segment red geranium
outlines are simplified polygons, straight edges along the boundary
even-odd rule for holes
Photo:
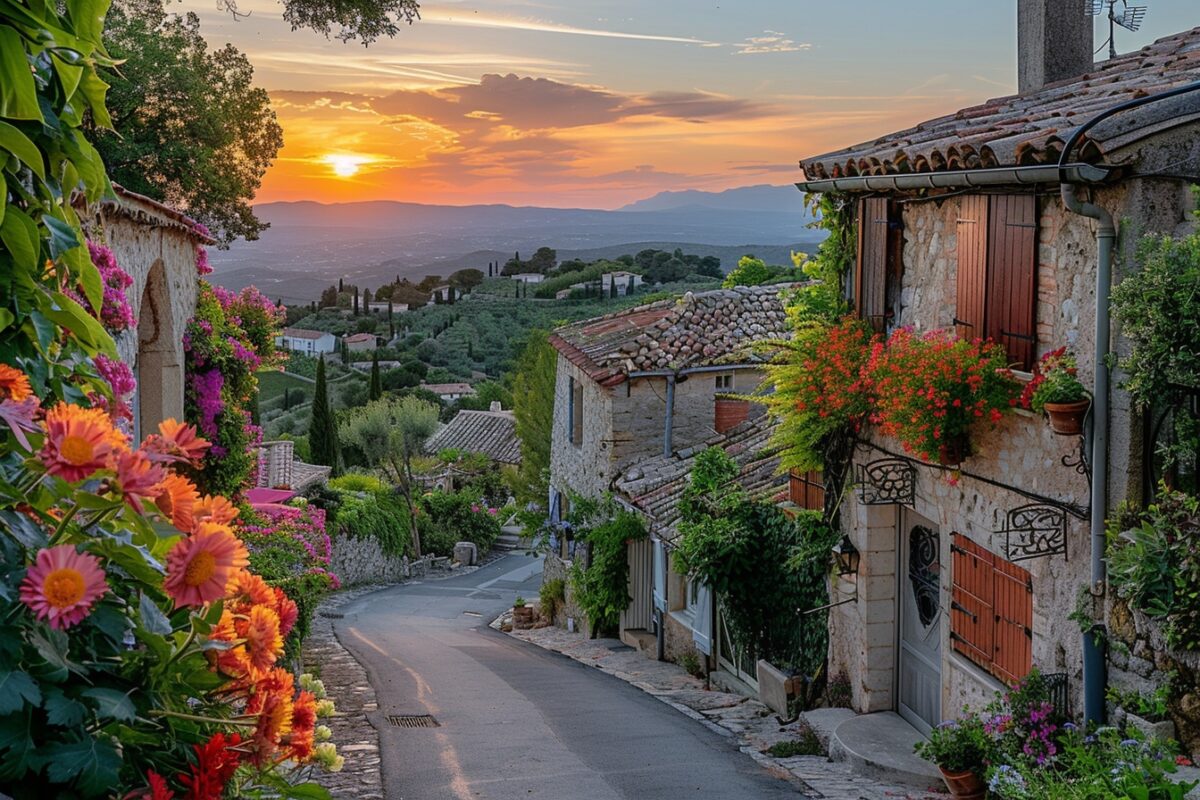
[[[183,800],[220,800],[226,785],[240,764],[240,753],[232,748],[241,744],[241,737],[236,733],[226,735],[219,732],[211,737],[206,744],[194,746],[198,762],[191,766],[191,776],[180,774],[177,779],[186,790]]]

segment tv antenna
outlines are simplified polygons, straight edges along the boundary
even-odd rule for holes
[[[1147,7],[1143,5],[1131,5],[1128,0],[1084,0],[1085,10],[1092,16],[1107,16],[1109,24],[1109,35],[1106,43],[1109,49],[1109,58],[1115,58],[1117,54],[1115,46],[1115,31],[1118,26],[1130,31],[1138,31],[1146,15]],[[1100,50],[1104,47],[1102,43]]]

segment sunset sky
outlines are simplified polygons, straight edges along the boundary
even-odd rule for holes
[[[798,179],[797,159],[873,137],[1015,89],[1015,1],[931,0],[904,3],[881,0],[707,0],[533,0],[441,2],[423,5],[421,22],[367,48],[288,28],[274,0],[238,0],[250,16],[235,21],[208,0],[182,0],[171,8],[196,11],[211,44],[231,42],[249,56],[284,128],[285,147],[265,179],[258,201],[312,199],[326,201],[384,199],[457,204],[489,202],[613,208],[667,189],[719,189],[762,183],[781,184]],[[1143,30],[1117,38],[1123,52],[1200,22],[1193,0],[1137,0],[1151,6]]]

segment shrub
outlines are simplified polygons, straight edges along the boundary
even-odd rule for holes
[[[961,719],[942,722],[931,731],[927,740],[917,743],[914,751],[920,756],[934,763],[947,772],[961,772],[972,771],[982,776],[993,751],[992,743],[984,729],[983,723],[977,716],[969,715]]]
[[[1023,390],[1020,399],[1020,406],[1042,413],[1046,403],[1072,403],[1087,399],[1089,393],[1077,377],[1077,366],[1075,357],[1062,348],[1045,353],[1034,369],[1033,377]]]
[[[585,570],[579,558],[572,563],[569,577],[576,601],[595,630],[604,632],[615,631],[619,625],[620,614],[632,602],[628,592],[629,568],[626,550],[626,542],[646,538],[647,532],[640,516],[619,507],[609,497],[602,501],[574,497],[569,517],[577,542],[590,545],[590,556]]]
[[[796,738],[777,742],[765,750],[768,755],[777,758],[789,758],[806,755],[825,755],[825,750],[813,727],[805,720],[801,719],[792,732]]]
[[[548,619],[553,620],[559,604],[565,601],[565,581],[560,578],[555,578],[543,582],[539,590],[539,599],[542,614]]]
[[[341,492],[335,528],[342,534],[354,538],[373,538],[378,541],[384,553],[396,556],[408,555],[411,542],[409,534],[408,512],[402,501],[392,490],[384,488],[373,492]]]
[[[695,651],[689,650],[681,654],[677,659],[677,663],[691,675],[695,677],[702,677],[703,675],[701,660]]]
[[[435,491],[418,498],[419,513],[418,520],[422,543],[426,551],[442,556],[452,556],[454,545],[461,540],[475,543],[481,554],[487,553],[500,534],[500,525],[497,508],[487,506],[478,494],[470,491],[454,492]]]

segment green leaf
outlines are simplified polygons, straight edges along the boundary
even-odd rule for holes
[[[13,125],[0,121],[0,147],[13,154],[43,180],[45,180],[45,173],[42,153],[33,142],[21,131]]]
[[[88,795],[99,795],[105,793],[117,784],[122,761],[115,748],[106,740],[90,737],[75,742],[50,744],[40,748],[39,759],[45,765],[47,776],[51,781],[61,783],[71,782]]]
[[[94,123],[100,128],[113,129],[112,121],[106,106],[106,93],[109,88],[109,84],[102,80],[92,65],[86,65],[79,86],[79,90],[87,100],[93,115]]]
[[[82,690],[81,695],[96,701],[98,716],[103,719],[113,719],[128,722],[134,720],[136,716],[136,708],[128,695],[115,689],[99,687]]]
[[[38,101],[35,80],[27,57],[24,40],[17,30],[3,24],[0,28],[0,115],[11,119],[34,120],[43,120]]]
[[[51,256],[57,260],[65,251],[82,246],[76,231],[67,223],[48,213],[43,215],[42,220],[50,234],[49,240]]]
[[[79,38],[96,46],[101,45],[105,17],[109,8],[111,0],[67,0],[67,8],[74,32]]]
[[[19,710],[27,703],[35,707],[41,705],[42,695],[37,684],[27,673],[20,671],[0,671],[0,715],[6,715]]]
[[[56,687],[51,687],[47,689],[44,707],[50,724],[61,727],[74,728],[82,723],[87,713],[88,708],[76,700],[67,696],[62,690]]]
[[[118,607],[111,603],[105,602],[96,607],[88,618],[88,622],[93,625],[114,643],[122,643],[131,625],[129,617]]]
[[[68,657],[69,639],[65,632],[48,628],[44,634],[37,629],[33,629],[28,632],[28,640],[41,656],[47,666],[45,678],[54,682],[63,682],[71,672],[83,674],[87,671],[80,665],[70,661]]]
[[[29,733],[30,723],[28,712],[0,717],[0,777],[0,781],[12,781],[23,780],[27,772],[37,770],[33,760],[35,747]]]
[[[152,634],[163,636],[171,635],[172,627],[169,620],[153,600],[144,593],[141,593],[139,599],[139,611],[143,627]]]
[[[0,524],[11,537],[28,549],[33,550],[41,549],[47,544],[48,538],[45,530],[24,514],[20,514],[7,510],[0,510]]]
[[[115,353],[115,346],[111,337],[94,317],[90,315],[73,299],[59,292],[54,292],[51,296],[54,304],[45,310],[45,315],[51,320],[62,327],[68,329],[85,347],[110,354]]]
[[[0,240],[12,255],[17,265],[27,271],[34,272],[38,269],[38,258],[40,238],[36,224],[23,210],[14,207],[8,209],[0,226]]]

